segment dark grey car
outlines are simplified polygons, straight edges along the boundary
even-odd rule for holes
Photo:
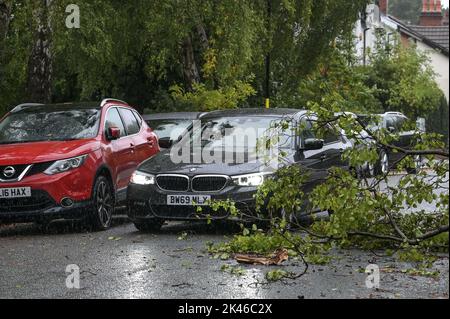
[[[367,115],[358,115],[358,118],[366,125],[366,130],[375,133],[379,130],[383,130],[388,133],[389,133],[396,137],[390,142],[393,146],[402,148],[407,150],[412,149],[417,142],[417,138],[419,131],[418,129],[410,129],[408,126],[409,119],[403,114],[399,112],[387,112],[383,114]],[[386,174],[400,162],[404,156],[402,152],[395,152],[389,148],[379,146],[378,152],[380,157],[375,165],[375,174]],[[419,155],[414,158],[414,167],[409,168],[406,170],[410,173],[414,173],[422,164],[422,159]]]
[[[268,173],[265,169],[267,165],[260,159],[250,161],[249,150],[256,146],[259,135],[243,144],[235,143],[231,145],[229,141],[239,139],[242,131],[249,128],[267,130],[285,119],[289,119],[291,127],[280,139],[278,146],[286,155],[287,165],[299,165],[308,171],[308,181],[301,190],[306,193],[325,179],[331,166],[348,168],[348,164],[341,159],[341,153],[352,145],[345,140],[334,126],[329,125],[324,128],[324,132],[319,139],[312,125],[316,118],[306,111],[295,109],[238,109],[240,110],[217,111],[209,113],[201,117],[201,150],[205,154],[214,150],[224,150],[224,157],[233,158],[232,162],[221,162],[207,163],[202,156],[201,162],[189,163],[177,163],[172,160],[175,147],[170,150],[165,150],[141,164],[133,176],[128,191],[129,216],[138,229],[145,230],[159,228],[165,220],[199,220],[196,205],[204,203],[203,212],[208,212],[208,201],[232,199],[239,207],[251,210],[255,206],[254,195]],[[176,147],[190,146],[195,140],[198,133],[194,132],[184,138]],[[214,212],[211,219],[223,219],[229,217],[226,212]],[[191,158],[195,158],[198,151],[189,149]],[[209,128],[213,132],[222,132],[222,135],[210,134]],[[245,161],[237,161],[245,157]]]
[[[160,143],[160,147],[165,148],[169,148],[183,135],[188,131],[189,131],[193,124],[193,121],[198,119],[205,113],[201,112],[175,112],[171,113],[163,113],[147,114],[143,116],[143,118],[149,126],[156,133],[159,138]]]

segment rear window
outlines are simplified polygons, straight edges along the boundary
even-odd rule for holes
[[[59,141],[94,138],[98,134],[100,117],[100,110],[94,108],[80,109],[50,109],[39,108],[35,109],[28,109],[18,112],[9,115],[0,122],[0,144],[17,143],[45,141]]]

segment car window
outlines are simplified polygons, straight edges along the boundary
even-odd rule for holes
[[[126,134],[122,120],[118,112],[117,108],[113,108],[109,109],[106,117],[105,126],[105,130],[107,131],[110,127],[115,127],[120,129],[120,136],[122,137],[126,135]]]
[[[7,116],[0,123],[0,144],[46,141],[60,141],[93,138],[98,134],[100,111],[94,108],[92,109],[61,107],[54,108],[42,107],[34,107],[18,112],[14,112]]]
[[[142,121],[143,121],[141,117],[137,111],[133,111],[133,113],[138,123],[139,127],[143,126],[142,125]]]
[[[385,118],[386,124],[386,129],[390,130],[390,128],[393,128],[395,132],[396,130],[397,132],[396,122],[394,117],[392,116],[388,116]]]
[[[126,131],[128,135],[132,135],[136,134],[140,131],[140,127],[136,119],[131,110],[121,108],[119,111],[124,123]]]
[[[281,119],[277,117],[248,116],[244,117],[231,116],[229,117],[205,118],[201,119],[201,130],[194,130],[189,142],[200,141],[202,148],[210,150],[220,148],[232,150],[235,152],[254,152],[264,140],[270,138],[277,138],[276,146],[286,149],[292,147],[292,126],[287,130],[280,130]]]
[[[311,120],[307,120],[303,119],[300,122],[299,128],[300,134],[300,138],[303,140],[311,138],[315,138],[315,134],[313,130],[313,124]]]
[[[333,125],[327,124],[322,129],[322,134],[324,142],[324,144],[328,144],[335,143],[339,141],[340,141],[340,135],[339,133]]]
[[[150,120],[147,122],[152,129],[158,136],[160,138],[170,138],[175,139],[188,129],[193,124],[192,120],[178,119],[165,119],[161,120]]]
[[[399,116],[396,117],[395,126],[396,130],[399,132],[405,131],[407,129],[406,127],[407,119],[403,117]]]

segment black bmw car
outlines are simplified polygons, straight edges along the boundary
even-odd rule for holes
[[[254,206],[254,195],[267,176],[273,174],[277,168],[276,164],[269,167],[266,159],[254,155],[259,141],[280,123],[289,123],[290,129],[284,131],[279,138],[276,146],[278,150],[283,152],[288,165],[300,165],[308,171],[308,182],[301,191],[308,192],[325,178],[330,167],[338,166],[347,168],[348,164],[341,159],[341,153],[352,145],[341,136],[337,129],[330,125],[322,126],[319,138],[314,125],[316,118],[307,111],[295,109],[236,109],[238,110],[215,111],[202,116],[200,120],[175,148],[163,151],[141,164],[133,176],[128,190],[129,216],[139,230],[159,229],[165,220],[198,220],[197,205],[204,205],[203,210],[208,210],[209,201],[230,199],[249,210]],[[215,219],[224,219],[229,217],[226,212],[215,213],[210,218]]]

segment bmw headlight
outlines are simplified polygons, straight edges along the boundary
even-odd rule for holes
[[[81,156],[80,156],[68,159],[55,161],[51,166],[44,171],[44,173],[48,175],[52,175],[68,171],[72,169],[80,167],[84,162],[87,157],[87,155],[83,155]]]
[[[270,173],[254,173],[252,174],[247,174],[243,175],[233,176],[232,179],[235,184],[239,186],[247,186],[256,187],[262,185],[267,178],[272,174]]]
[[[150,185],[155,184],[155,175],[150,174],[139,171],[135,171],[132,175],[130,182],[133,184],[142,185]]]

